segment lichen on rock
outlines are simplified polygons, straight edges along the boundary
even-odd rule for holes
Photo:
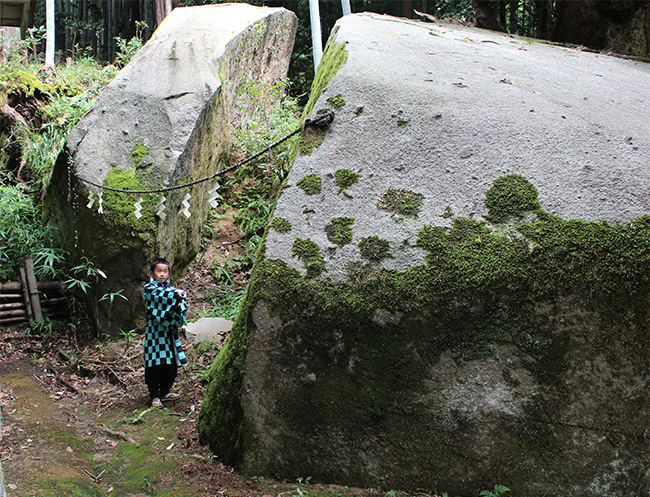
[[[352,242],[352,224],[354,224],[354,219],[349,217],[340,217],[336,218],[333,218],[325,228],[328,240],[341,247]]]
[[[269,226],[274,229],[279,233],[284,234],[291,232],[292,227],[291,223],[287,220],[283,218],[276,217],[271,220]]]
[[[318,175],[314,174],[310,174],[305,176],[295,184],[304,191],[308,195],[313,195],[321,193],[322,184],[322,180]]]
[[[424,199],[424,195],[411,191],[399,189],[389,188],[380,198],[377,204],[377,208],[399,215],[415,217],[421,211]]]
[[[293,244],[292,254],[300,259],[303,263],[306,269],[305,278],[310,279],[319,276],[325,269],[323,256],[321,255],[319,246],[311,240],[307,239],[296,238]]]
[[[385,258],[392,257],[394,256],[389,252],[390,248],[390,243],[386,240],[381,239],[375,235],[374,236],[362,238],[358,245],[362,258],[372,261],[380,261]]]
[[[359,176],[360,175],[349,169],[344,168],[342,169],[337,169],[334,174],[336,184],[339,188],[338,194],[351,186],[359,181]]]
[[[498,223],[504,222],[514,216],[521,217],[527,212],[532,212],[536,211],[540,208],[540,204],[538,200],[538,190],[526,178],[518,174],[509,174],[496,179],[491,188],[487,191],[485,203],[488,209],[488,219],[493,222]]]

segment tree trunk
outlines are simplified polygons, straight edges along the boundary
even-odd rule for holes
[[[610,50],[616,53],[644,57],[650,56],[650,3],[644,0],[562,0],[558,6],[558,19],[553,38],[554,41],[565,42],[583,45],[598,50]]]
[[[413,16],[413,4],[412,0],[402,0],[401,3],[401,16],[407,18],[412,18]]]
[[[171,13],[173,7],[172,4],[172,0],[155,0],[156,25],[160,25],[160,24],[169,13]]]
[[[472,5],[474,9],[476,17],[476,23],[477,27],[487,29],[504,32],[506,31],[503,25],[498,21],[494,12],[490,6],[490,0],[472,0]]]

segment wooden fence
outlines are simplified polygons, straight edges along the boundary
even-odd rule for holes
[[[46,317],[57,319],[65,319],[69,317],[67,302],[62,292],[62,285],[60,281],[46,282],[37,282],[34,274],[33,261],[28,257],[25,261],[25,267],[20,268],[21,282],[0,282],[0,325],[13,324],[34,320],[39,321]]]

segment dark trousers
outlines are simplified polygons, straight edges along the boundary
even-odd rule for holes
[[[170,391],[177,374],[177,365],[175,364],[166,364],[145,368],[145,382],[148,388],[150,397],[152,398],[162,398]]]

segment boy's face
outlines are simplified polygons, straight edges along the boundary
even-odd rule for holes
[[[169,278],[169,267],[165,264],[159,263],[154,266],[154,269],[150,276],[156,281],[165,283]]]

